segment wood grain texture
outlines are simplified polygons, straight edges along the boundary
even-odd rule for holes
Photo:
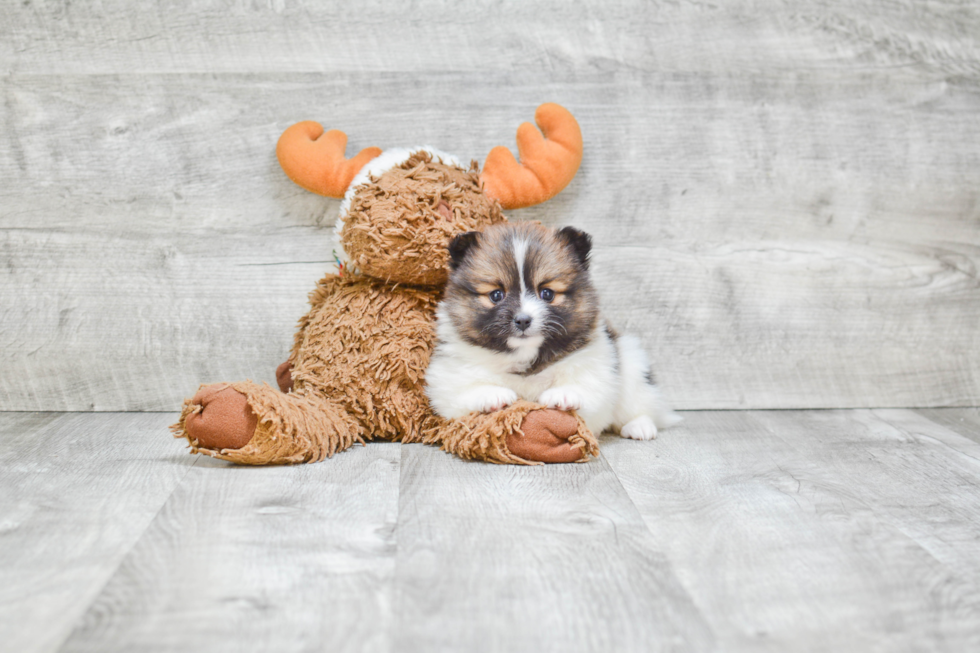
[[[314,229],[272,232],[264,239],[226,234],[156,236],[117,232],[106,233],[17,230],[0,231],[0,253],[7,261],[6,276],[0,287],[5,296],[17,298],[3,308],[4,327],[0,332],[3,367],[0,406],[44,409],[53,402],[82,410],[107,410],[121,405],[130,410],[174,409],[202,383],[249,378],[275,385],[275,367],[287,358],[295,323],[306,307],[306,297],[327,264]],[[49,292],[37,293],[39,287],[50,288]]]
[[[524,469],[463,462],[428,446],[371,443],[312,466],[245,468],[187,455],[185,446],[160,434],[172,414],[0,413],[0,650],[27,653],[54,651],[315,650],[348,651],[973,651],[980,645],[980,443],[975,441],[975,410],[883,410],[687,412],[683,423],[648,443],[604,437],[602,457],[587,464]]]
[[[0,330],[0,410],[171,410],[202,381],[267,379],[287,347],[305,295],[329,264],[336,201],[315,197],[290,184],[275,163],[274,140],[292,122],[312,118],[349,132],[351,148],[427,143],[481,161],[494,144],[512,144],[516,128],[541,101],[561,101],[579,118],[585,138],[585,159],[576,180],[552,202],[510,216],[580,226],[596,238],[596,278],[611,321],[643,337],[669,395],[680,408],[963,406],[980,404],[980,200],[973,172],[980,168],[980,47],[980,10],[965,2],[855,2],[844,6],[770,0],[761,3],[505,3],[479,8],[424,2],[399,11],[373,1],[342,10],[303,2],[137,9],[126,4],[23,3],[0,8],[0,125]],[[182,269],[167,269],[167,252],[194,260]],[[289,275],[262,278],[257,268],[274,264]]]
[[[980,646],[980,550],[976,526],[980,510],[980,445],[910,411],[891,411],[749,412],[688,413],[686,423],[652,443],[634,443],[611,437],[602,441],[603,452],[652,532],[672,533],[663,543],[664,553],[726,650],[907,650],[962,651]]]
[[[398,506],[399,444],[381,443],[354,448],[322,464],[287,467],[246,468],[208,459],[196,464],[80,620],[60,651],[390,651],[389,631],[383,626],[391,622],[395,548],[394,533]]]
[[[106,414],[86,415],[0,413],[0,624],[0,649],[7,651],[56,651],[129,551],[139,539],[193,463],[164,432],[173,415]]]
[[[980,408],[973,408],[920,409],[915,412],[934,422],[980,444]]]
[[[395,651],[704,651],[713,648],[713,636],[659,552],[662,539],[648,530],[603,458],[586,464],[523,468],[467,463],[424,445],[404,445],[397,533]]]
[[[282,72],[527,71],[610,70],[625,62],[638,69],[657,71],[795,69],[843,65],[941,64],[952,72],[977,73],[976,8],[972,3],[952,0],[928,3],[900,0],[886,4],[865,0],[830,7],[820,0],[739,0],[719,4],[637,0],[569,5],[559,0],[529,3],[512,0],[486,5],[426,1],[400,7],[376,0],[347,5],[279,0],[263,2],[200,2],[186,8],[156,2],[150,11],[116,0],[87,8],[63,2],[24,2],[5,8],[4,22],[0,24],[0,57],[8,71],[20,73],[175,73]]]

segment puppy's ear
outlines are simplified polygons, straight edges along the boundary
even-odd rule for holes
[[[590,235],[573,227],[565,227],[556,232],[556,237],[573,251],[577,259],[586,270],[589,266],[589,257],[592,246],[592,240]]]
[[[460,266],[469,250],[478,244],[480,236],[480,232],[473,231],[455,235],[450,242],[448,247],[450,256],[449,265],[451,270],[455,270]]]

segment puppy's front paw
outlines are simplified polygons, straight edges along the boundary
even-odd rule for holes
[[[544,391],[538,398],[538,402],[547,407],[564,411],[579,410],[582,406],[582,398],[578,391],[573,388],[567,387],[558,387]]]
[[[518,400],[517,394],[508,388],[493,386],[487,386],[473,389],[465,395],[463,402],[468,412],[480,412],[487,413],[500,410],[512,404]]]
[[[640,440],[650,440],[656,438],[658,431],[656,425],[650,417],[646,416],[641,416],[632,420],[622,427],[620,433],[622,437]]]

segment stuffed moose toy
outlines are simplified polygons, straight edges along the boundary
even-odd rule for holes
[[[560,105],[543,104],[534,115],[541,132],[526,122],[516,132],[521,163],[503,146],[491,150],[481,173],[474,161],[466,169],[453,156],[428,148],[382,150],[368,147],[349,160],[345,158],[346,134],[309,121],[293,125],[281,135],[276,152],[284,172],[303,189],[342,200],[336,227],[340,266],[320,280],[311,294],[309,312],[300,319],[290,356],[277,370],[278,390],[248,381],[205,385],[185,404],[173,434],[189,441],[192,452],[250,465],[314,462],[371,439],[435,444],[462,458],[516,464],[576,462],[598,454],[596,439],[578,416],[522,400],[498,412],[473,414],[457,420],[442,419],[430,409],[424,390],[424,376],[435,341],[435,309],[447,278],[448,242],[456,235],[506,220],[500,210],[521,208],[549,200],[572,180],[582,159],[582,136],[575,118]]]

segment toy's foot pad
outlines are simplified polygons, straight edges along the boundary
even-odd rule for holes
[[[287,393],[291,391],[293,386],[293,381],[291,376],[292,362],[286,361],[278,366],[276,372],[276,378],[279,388],[283,393]]]
[[[586,458],[587,454],[581,447],[572,445],[567,441],[578,432],[578,420],[568,413],[551,409],[543,409],[528,412],[520,428],[525,434],[513,433],[507,436],[507,446],[512,453],[526,460],[549,463],[568,463],[577,462]]]
[[[203,386],[190,401],[201,408],[187,415],[185,421],[185,429],[188,437],[200,447],[213,450],[230,449],[239,449],[248,444],[254,434],[258,419],[249,406],[245,396],[230,386],[222,384]]]

